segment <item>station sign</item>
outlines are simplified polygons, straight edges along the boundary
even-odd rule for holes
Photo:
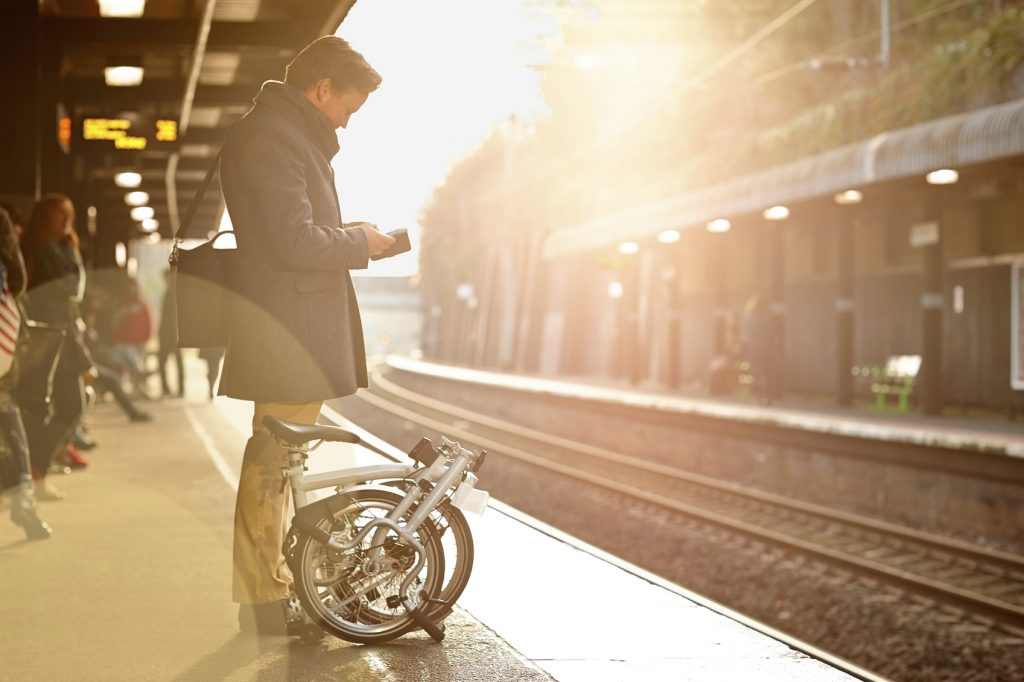
[[[80,128],[81,141],[93,145],[106,144],[117,150],[143,150],[175,143],[178,138],[178,121],[175,119],[139,117],[98,117],[82,117]]]
[[[910,227],[910,243],[912,247],[917,248],[933,245],[938,243],[940,239],[939,223],[932,221],[915,224]]]

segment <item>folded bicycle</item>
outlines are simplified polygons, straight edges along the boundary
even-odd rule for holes
[[[437,448],[425,437],[408,453],[413,462],[363,466],[309,475],[305,464],[309,453],[327,441],[358,444],[393,460],[391,456],[344,428],[326,425],[304,425],[266,416],[262,422],[285,451],[281,489],[290,484],[296,511],[285,540],[284,555],[293,573],[295,594],[310,622],[298,629],[305,641],[318,641],[325,631],[347,641],[370,644],[388,641],[420,627],[439,643],[444,637],[444,622],[468,583],[473,564],[473,539],[463,511],[483,512],[489,494],[476,488],[477,474],[486,457],[486,451],[475,452],[445,438]],[[310,504],[307,492],[334,487],[334,494]]]

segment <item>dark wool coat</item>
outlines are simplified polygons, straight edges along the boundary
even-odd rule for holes
[[[221,183],[226,205],[235,231],[239,258],[233,278],[239,295],[232,307],[231,331],[219,394],[258,402],[303,403],[351,394],[368,383],[360,315],[348,270],[366,268],[369,259],[365,236],[359,228],[344,229],[330,161],[339,148],[334,128],[326,117],[296,89],[281,82],[265,82],[250,111],[229,131],[221,157]]]

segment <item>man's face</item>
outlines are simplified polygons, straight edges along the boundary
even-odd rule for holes
[[[325,114],[335,128],[343,128],[347,127],[350,116],[360,109],[369,95],[353,88],[338,91],[322,82],[317,86],[315,104],[320,111]]]

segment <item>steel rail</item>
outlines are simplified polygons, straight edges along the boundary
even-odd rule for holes
[[[753,538],[806,553],[834,565],[888,579],[911,591],[952,602],[1016,628],[1024,627],[1024,607],[866,558],[835,550],[814,542],[714,512],[641,488],[548,459],[403,407],[374,393],[359,393],[358,397],[379,409],[489,449],[497,453],[579,480],[608,489]],[[513,436],[651,473],[792,511],[900,540],[949,557],[965,559],[972,563],[994,565],[1017,581],[1024,579],[1024,558],[944,538],[770,494],[630,457],[523,427],[448,405],[401,387],[376,374],[373,378],[375,388],[406,402]]]

